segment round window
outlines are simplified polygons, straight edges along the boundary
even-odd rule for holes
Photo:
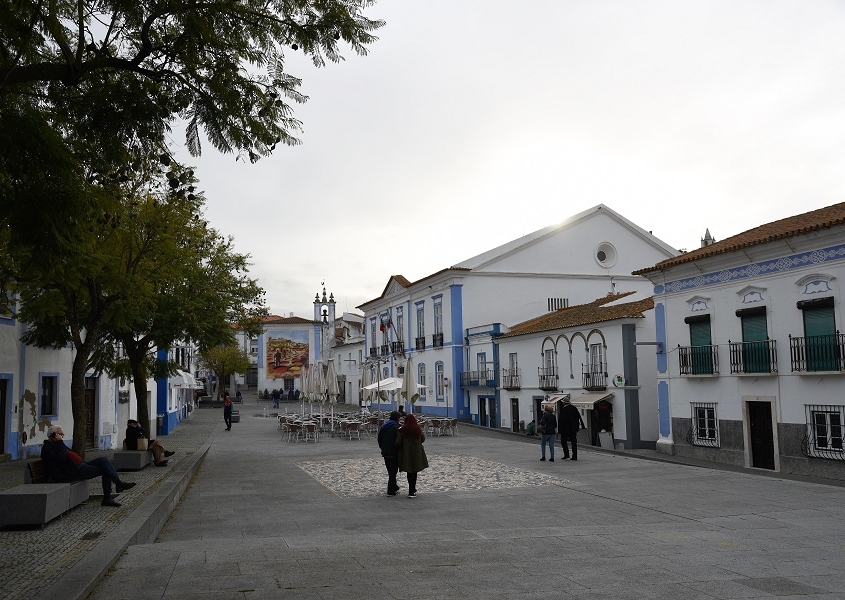
[[[607,268],[613,267],[616,263],[617,259],[617,254],[614,246],[606,241],[598,245],[595,252],[595,256],[596,260],[602,267]]]

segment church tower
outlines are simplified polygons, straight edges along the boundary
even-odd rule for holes
[[[315,296],[314,305],[314,320],[320,323],[321,339],[320,352],[323,361],[330,361],[334,359],[336,308],[336,303],[332,293],[327,296],[325,287],[322,289],[322,298],[318,292]]]

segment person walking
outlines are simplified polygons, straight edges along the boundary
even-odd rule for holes
[[[546,446],[548,445],[550,456],[549,461],[554,463],[554,442],[556,435],[556,431],[557,423],[554,414],[554,408],[550,405],[546,405],[537,430],[541,433],[541,461],[546,461]]]
[[[425,437],[415,416],[411,414],[407,414],[402,425],[398,431],[395,444],[397,449],[399,470],[406,473],[409,489],[408,498],[417,498],[417,474],[429,466],[426,454],[423,447]]]
[[[399,429],[399,414],[396,410],[390,413],[389,417],[380,428],[377,437],[378,441],[388,474],[387,496],[395,496],[399,489],[397,482],[397,474],[399,467],[398,457],[396,445],[396,440]]]
[[[224,407],[223,415],[226,426],[227,431],[231,430],[233,405],[231,398],[228,393],[226,393],[224,403]]]
[[[101,503],[103,506],[118,507],[122,506],[112,498],[112,482],[118,494],[135,486],[136,482],[126,482],[121,479],[110,460],[106,457],[100,457],[84,462],[81,457],[66,446],[64,440],[64,432],[62,426],[51,426],[48,430],[48,438],[43,444],[41,452],[41,458],[44,462],[47,470],[49,481],[59,483],[86,480],[101,476],[103,496]]]
[[[578,409],[572,405],[568,398],[563,401],[563,406],[560,413],[559,422],[559,426],[564,459],[569,459],[569,451],[567,441],[571,442],[572,450],[572,455],[571,460],[577,460],[577,432],[581,429],[586,429],[582,418]]]

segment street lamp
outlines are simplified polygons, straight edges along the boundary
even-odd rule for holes
[[[449,378],[444,375],[443,381],[444,393],[446,401],[446,418],[449,419],[449,394],[448,390],[449,386]]]

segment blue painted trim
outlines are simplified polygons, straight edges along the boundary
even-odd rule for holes
[[[15,319],[6,317],[0,317],[0,325],[10,326],[14,326],[16,323]]]
[[[463,335],[464,329],[462,309],[462,285],[452,285],[450,288],[450,301],[451,323],[451,338],[454,343],[463,342]]]
[[[671,434],[671,416],[669,390],[668,382],[661,380],[658,384],[658,400],[659,422],[660,433],[662,437],[669,437]]]
[[[156,391],[156,400],[155,405],[157,414],[163,414],[165,417],[162,428],[156,430],[156,435],[166,435],[167,431],[168,421],[167,417],[168,413],[168,405],[169,396],[168,392],[169,386],[169,378],[165,377],[157,379],[155,387]],[[156,356],[158,360],[168,361],[168,349],[158,349]],[[218,385],[222,385],[222,382],[218,382]],[[155,414],[154,419],[158,416]]]
[[[665,306],[662,302],[655,303],[655,323],[656,341],[662,342],[662,351],[657,353],[657,369],[659,373],[666,373],[668,368],[667,351],[667,336],[666,325]]]
[[[798,253],[775,259],[757,262],[747,265],[672,281],[665,284],[665,290],[669,293],[717,285],[730,281],[754,278],[773,273],[783,272],[804,267],[845,260],[845,243],[821,249]]]

